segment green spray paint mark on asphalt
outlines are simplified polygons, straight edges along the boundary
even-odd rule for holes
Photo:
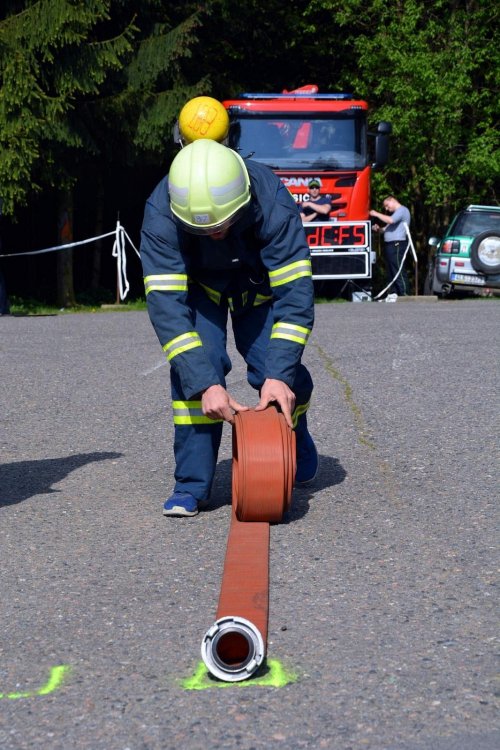
[[[70,669],[69,665],[60,665],[51,668],[49,679],[42,687],[37,690],[31,691],[4,694],[0,693],[0,699],[12,699],[27,698],[45,695],[52,693],[62,685],[65,676],[69,673]]]
[[[344,398],[353,416],[354,422],[356,426],[358,434],[358,442],[369,449],[374,450],[375,445],[369,436],[369,432],[363,418],[361,410],[354,400],[352,387],[346,379],[335,366],[333,362],[322,348],[316,343],[316,348],[325,364],[325,368],[340,385],[343,389]]]
[[[260,671],[265,673],[258,676],[239,682],[224,682],[212,676],[208,671],[203,662],[199,662],[195,674],[191,677],[184,679],[181,684],[185,690],[200,690],[214,688],[243,687],[270,687],[279,688],[297,681],[298,677],[295,673],[285,669],[278,660],[272,659],[268,659]]]

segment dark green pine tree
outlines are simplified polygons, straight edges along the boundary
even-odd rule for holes
[[[71,239],[72,189],[84,160],[100,165],[97,173],[112,163],[131,163],[164,154],[177,113],[186,100],[208,88],[208,79],[201,77],[189,82],[182,75],[182,61],[190,55],[190,48],[195,42],[200,13],[199,6],[186,7],[183,3],[166,4],[156,0],[5,0],[0,11],[0,189],[5,215],[15,216],[16,208],[27,204],[37,191],[50,188],[59,193],[59,236],[61,242]],[[71,305],[74,301],[71,251],[59,252],[58,296],[60,305]]]
[[[198,7],[192,8],[181,2],[167,4],[158,0],[147,2],[123,2],[124,7],[136,6],[134,17],[135,30],[131,53],[123,67],[113,73],[86,113],[93,123],[92,131],[96,149],[109,162],[142,165],[146,161],[157,165],[160,158],[163,162],[171,144],[173,154],[172,128],[182,106],[193,96],[210,92],[210,80],[207,75],[185,74],[186,63],[198,41],[198,31],[206,12]],[[113,16],[115,24],[119,23],[120,13],[115,9]]]
[[[72,237],[72,205],[71,190],[75,177],[72,167],[75,150],[92,147],[77,112],[82,102],[97,95],[109,71],[121,67],[124,56],[130,52],[134,27],[130,22],[117,33],[109,24],[110,0],[87,0],[83,2],[72,2],[68,0],[46,0],[18,2],[8,0],[3,5],[0,23],[0,182],[4,213],[13,215],[17,206],[25,205],[32,193],[48,187],[58,191],[60,198],[59,238],[68,242]],[[74,305],[74,298],[71,251],[58,252],[58,301],[61,306]]]
[[[109,72],[122,66],[124,57],[131,52],[131,42],[135,29],[130,22],[118,32],[109,22],[111,0],[87,0],[80,2],[65,0],[43,0],[24,2],[6,1],[0,14],[0,181],[5,214],[13,214],[16,206],[25,204],[31,193],[49,185],[65,190],[72,186],[73,177],[67,163],[76,149],[91,148],[92,144],[79,116],[79,106],[97,96]]]

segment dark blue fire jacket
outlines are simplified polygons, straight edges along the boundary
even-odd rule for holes
[[[291,386],[314,320],[314,298],[309,249],[295,202],[281,181],[268,167],[248,160],[246,164],[251,181],[251,200],[247,210],[232,227],[224,241],[188,234],[175,220],[170,209],[167,176],[158,184],[146,204],[141,236],[141,256],[149,315],[163,349],[171,365],[179,375],[186,398],[190,398],[220,381],[206,354],[204,343],[195,329],[188,299],[189,284],[199,284],[215,305],[226,305],[234,316],[242,315],[253,306],[272,303],[273,325],[266,358],[265,377],[281,380]]]

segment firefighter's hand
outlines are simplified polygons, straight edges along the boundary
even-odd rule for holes
[[[278,403],[289,427],[293,430],[292,415],[295,405],[295,395],[286,383],[282,381],[274,379],[267,379],[262,386],[259,404],[255,407],[255,411],[260,411],[265,409],[270,403],[274,402]]]
[[[233,399],[223,386],[219,385],[212,385],[203,392],[201,399],[203,414],[214,420],[219,419],[223,419],[231,424],[234,424],[234,412],[245,411],[250,407],[239,404]]]

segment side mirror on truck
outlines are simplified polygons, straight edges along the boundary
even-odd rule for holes
[[[371,168],[376,169],[385,167],[387,165],[389,157],[389,136],[392,131],[392,124],[386,121],[381,121],[377,127],[377,132],[375,140],[375,161]]]

